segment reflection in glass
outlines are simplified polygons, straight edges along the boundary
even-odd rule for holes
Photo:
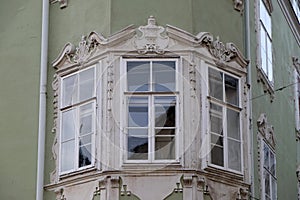
[[[150,62],[138,61],[131,61],[127,62],[127,81],[128,91],[148,91],[150,90],[149,86],[150,80]]]
[[[223,121],[222,117],[223,115],[222,107],[212,103],[210,103],[210,124],[211,132],[217,133],[218,134],[223,135]]]
[[[223,73],[218,71],[211,68],[209,68],[209,95],[216,98],[220,100],[223,100]]]
[[[74,139],[75,135],[75,123],[76,125],[75,117],[75,113],[76,113],[74,109],[70,110],[69,110],[62,113],[62,126],[61,141],[63,142],[72,139]]]
[[[93,68],[86,70],[79,73],[79,78],[80,82],[79,87],[79,101],[83,101],[92,97],[93,97],[94,93],[94,68]]]
[[[264,170],[264,174],[265,186],[265,191],[266,195],[270,196],[271,192],[270,194],[270,176],[268,172],[266,171],[268,170]]]
[[[128,127],[147,127],[148,125],[148,97],[129,97],[128,100]]]
[[[240,126],[240,121],[239,112],[233,111],[235,110],[227,109],[227,131],[228,137],[233,138],[235,139],[240,140],[240,129],[239,124]]]
[[[224,137],[213,134],[211,134],[211,143],[214,144],[218,145],[219,146],[223,147],[223,138]]]
[[[264,154],[264,167],[267,169],[269,169],[269,149],[267,145],[265,143],[264,145],[264,152],[263,150]]]
[[[83,116],[81,117],[80,122],[80,135],[82,135],[87,134],[92,132],[92,113],[91,115]]]
[[[174,96],[162,96],[160,97],[155,97],[155,103],[154,101],[155,107],[155,126],[158,127],[175,127],[176,125],[176,97]]]
[[[68,106],[73,104],[77,102],[77,77],[78,79],[77,75],[72,75],[74,76],[70,76],[64,79],[63,78],[63,83],[62,100],[62,107]]]
[[[174,137],[156,137],[155,140],[155,158],[156,160],[163,159],[175,159],[175,141]]]
[[[230,103],[234,105],[239,105],[239,83],[238,79],[237,79],[225,74],[225,86],[226,102]]]
[[[241,146],[239,141],[232,140],[228,139],[228,166],[229,168],[234,170],[241,171]]]
[[[171,91],[175,91],[175,62],[173,61],[154,61],[152,62],[153,70],[153,77],[154,87],[154,91],[164,91],[162,92]]]
[[[74,167],[74,159],[75,145],[75,141],[74,139],[67,142],[63,143],[62,142],[61,149],[61,171],[68,171],[73,169]]]
[[[148,137],[137,137],[129,136],[128,139],[128,159],[131,160],[147,160],[148,158]]]

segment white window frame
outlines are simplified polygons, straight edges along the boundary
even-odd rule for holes
[[[207,109],[206,116],[207,114],[207,119],[208,141],[207,147],[208,153],[208,166],[216,168],[221,169],[242,175],[244,169],[243,160],[243,136],[242,132],[243,128],[242,117],[242,110],[241,106],[242,100],[241,81],[241,77],[235,75],[229,72],[220,69],[212,65],[208,64],[207,65],[206,71],[207,89],[206,93],[207,101]],[[239,83],[238,86],[239,87],[238,94],[239,95],[238,106],[232,105],[230,103],[226,103],[225,99],[225,85],[223,81],[223,101],[221,101],[210,96],[209,91],[209,68],[210,68],[223,73],[224,75],[226,74],[237,79]],[[212,163],[211,160],[211,141],[210,118],[210,103],[213,103],[217,105],[222,107],[223,112],[222,120],[223,118],[223,158],[224,166],[220,166]],[[227,125],[227,121],[226,123],[227,117],[226,108],[230,108],[236,111],[239,111],[239,121],[240,141],[239,139],[240,145],[240,149],[241,159],[240,157],[241,165],[241,170],[239,171],[228,167],[228,146]]]
[[[95,145],[97,129],[97,102],[98,94],[97,90],[98,86],[97,76],[98,70],[97,63],[88,67],[78,71],[68,74],[64,76],[60,77],[60,87],[59,110],[59,156],[58,167],[59,175],[62,175],[70,173],[87,169],[95,166],[95,160],[96,149]],[[93,104],[92,112],[93,120],[92,126],[93,132],[91,135],[91,164],[81,167],[78,166],[79,162],[79,134],[77,130],[74,134],[75,136],[74,143],[75,141],[74,164],[73,169],[68,170],[64,171],[61,171],[62,167],[62,161],[61,163],[62,153],[62,124],[63,126],[62,119],[62,113],[74,109],[76,110],[76,121],[77,127],[79,124],[79,110],[80,106],[86,105],[91,103]],[[63,81],[67,78],[78,74],[87,70],[91,69],[94,68],[94,89],[92,97],[88,99],[74,103],[74,104],[63,107],[62,103],[63,101]],[[76,88],[79,89],[79,87]]]
[[[180,155],[182,145],[180,141],[182,141],[181,133],[182,119],[182,107],[181,98],[182,92],[181,69],[182,63],[181,59],[177,58],[155,58],[120,58],[120,62],[121,70],[120,69],[121,77],[121,88],[120,92],[121,100],[121,113],[120,117],[121,125],[121,139],[123,147],[121,148],[123,149],[122,162],[125,164],[135,163],[136,164],[140,163],[143,164],[148,163],[161,164],[169,163],[179,164],[181,160]],[[126,130],[127,124],[127,106],[126,97],[135,96],[134,91],[133,94],[128,94],[127,87],[127,62],[132,61],[150,61],[148,62],[157,61],[174,61],[176,69],[175,72],[175,92],[170,92],[170,94],[159,94],[159,92],[139,92],[139,96],[148,97],[148,121],[150,132],[148,136],[148,160],[128,160],[127,140],[128,134]],[[175,159],[161,159],[155,160],[154,157],[155,152],[154,143],[155,145],[154,122],[155,116],[154,109],[149,108],[152,105],[154,105],[154,96],[176,96],[176,114],[175,141]],[[149,138],[154,138],[150,140]]]
[[[272,87],[274,83],[274,72],[273,63],[272,32],[272,19],[267,7],[263,1],[264,0],[258,0],[258,23],[259,25],[258,30],[259,58],[259,66],[263,75],[267,80],[268,84],[269,83]],[[269,20],[269,23],[270,27],[267,27],[265,20]],[[265,52],[262,52],[262,46],[264,42]],[[264,40],[261,38],[262,34],[264,34]],[[264,60],[262,54],[265,54],[265,58]],[[268,45],[268,41],[270,41],[270,46]],[[263,13],[262,8],[264,8],[264,12]],[[270,50],[268,49],[271,48]]]
[[[260,162],[260,168],[261,186],[261,199],[263,200],[267,200],[266,198],[265,183],[265,179],[264,174],[265,170],[266,170],[270,177],[269,183],[270,185],[270,200],[276,200],[277,198],[277,184],[276,165],[276,154],[274,150],[265,140],[261,138],[260,146],[261,151],[260,152],[261,157]],[[274,156],[275,170],[275,176],[273,176],[271,172],[267,169],[265,169],[264,164],[264,147],[266,146],[268,148],[269,152],[272,152]],[[273,197],[272,190],[274,189],[272,186],[272,178],[274,178],[276,182],[275,187],[276,192],[275,193],[275,197]],[[270,159],[270,154],[269,156],[269,161]],[[270,163],[269,164],[270,166]]]

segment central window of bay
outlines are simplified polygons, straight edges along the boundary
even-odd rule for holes
[[[124,141],[126,150],[125,160],[129,162],[164,162],[176,161],[178,157],[177,137],[178,133],[179,114],[178,67],[178,59],[125,59],[125,64],[124,68],[126,69],[125,75],[124,96],[125,97],[123,101],[125,114],[124,117],[124,131],[126,136]]]

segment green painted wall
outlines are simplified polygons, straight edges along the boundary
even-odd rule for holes
[[[260,188],[258,168],[257,133],[257,126],[256,121],[261,113],[267,113],[268,122],[274,126],[276,145],[277,169],[276,168],[277,178],[278,199],[297,199],[297,181],[296,177],[297,155],[297,146],[295,134],[295,112],[293,97],[294,93],[294,87],[289,87],[280,91],[275,91],[275,97],[272,103],[270,100],[270,96],[266,93],[263,97],[258,97],[264,94],[262,84],[257,82],[257,72],[255,63],[256,57],[256,37],[254,19],[254,1],[251,1],[251,55],[252,61],[251,65],[252,73],[252,93],[253,123],[254,145],[254,165],[255,197],[260,199]],[[300,49],[297,44],[277,1],[272,1],[274,9],[272,16],[272,28],[273,50],[274,88],[277,89],[290,84],[294,82],[293,73],[292,56],[300,56]]]
[[[41,20],[41,1],[27,0],[16,0],[14,1],[1,1],[0,12],[0,78],[1,82],[0,87],[0,132],[1,136],[0,143],[0,199],[5,200],[14,200],[19,199],[30,200],[35,199],[36,171],[37,159],[38,114],[39,94],[39,79],[40,57]]]

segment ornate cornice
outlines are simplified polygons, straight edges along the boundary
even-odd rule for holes
[[[257,122],[258,130],[265,139],[269,144],[271,146],[275,149],[276,142],[275,141],[274,131],[274,127],[268,123],[266,114],[264,113],[262,113],[258,119]]]

